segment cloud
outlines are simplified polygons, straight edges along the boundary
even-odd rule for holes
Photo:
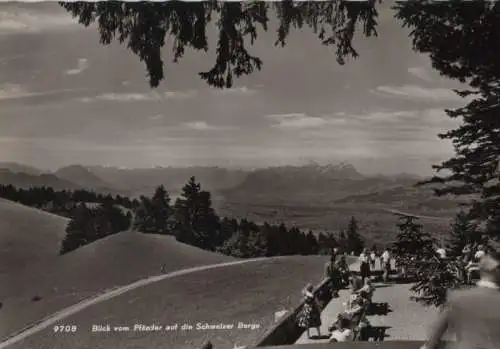
[[[37,11],[31,11],[20,8],[14,5],[15,6],[8,6],[6,11],[0,11],[0,35],[5,34],[23,32],[40,32],[46,30],[73,28],[82,28],[68,13],[49,13]]]
[[[225,130],[234,129],[234,127],[225,126],[213,125],[209,124],[205,121],[194,121],[192,122],[187,122],[182,124],[181,127],[185,129],[200,131],[208,131],[221,130]]]
[[[18,84],[6,83],[4,84],[0,84],[0,101],[12,100],[17,99],[45,96],[57,95],[62,94],[81,91],[85,91],[82,89],[69,89],[47,90],[40,92],[28,91],[22,86]]]
[[[168,91],[161,93],[156,91],[143,93],[141,92],[110,93],[104,93],[94,97],[85,97],[79,98],[79,101],[87,103],[95,101],[131,102],[139,102],[158,101],[171,99],[176,100],[183,100],[193,98],[197,95],[197,91],[191,90],[189,91]]]
[[[99,95],[94,99],[106,101],[123,102],[127,102],[150,101],[156,101],[162,99],[160,95],[155,92],[150,93],[107,93]]]
[[[256,92],[257,90],[249,88],[245,86],[239,86],[241,87],[226,88],[218,90],[215,90],[215,93],[226,95],[241,95],[252,94]]]
[[[412,68],[408,68],[408,72],[412,75],[422,80],[430,82],[434,80],[428,70],[422,67],[410,67]]]
[[[194,98],[196,95],[197,97],[197,91],[193,90],[188,90],[190,91],[168,91],[164,92],[164,97],[167,99],[187,99]]]
[[[77,67],[77,68],[66,70],[65,74],[68,75],[77,75],[81,73],[87,69],[88,67],[88,60],[85,58],[81,58],[78,60]]]
[[[428,88],[415,85],[405,85],[401,86],[378,86],[376,90],[372,90],[371,92],[377,95],[385,97],[389,97],[411,99],[420,99],[438,102],[447,102],[449,101],[454,102],[463,101],[463,99],[450,89],[442,88]]]
[[[337,124],[343,122],[344,118],[330,118],[314,116],[310,116],[304,113],[288,113],[286,114],[276,114],[266,115],[265,117],[274,121],[275,122],[271,127],[282,129],[303,129],[318,128],[323,127],[327,125]]]

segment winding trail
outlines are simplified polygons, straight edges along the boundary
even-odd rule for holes
[[[255,258],[215,264],[199,266],[190,268],[183,269],[161,275],[144,278],[133,283],[106,291],[100,295],[90,298],[61,310],[6,337],[0,340],[0,349],[3,349],[28,337],[43,330],[52,325],[56,324],[62,320],[91,306],[105,301],[125,293],[150,284],[166,279],[197,272],[212,269],[261,261],[271,259],[268,257]],[[272,259],[277,259],[281,257],[272,257]]]

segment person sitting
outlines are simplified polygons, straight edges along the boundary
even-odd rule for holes
[[[358,294],[353,292],[349,298],[348,302],[345,305],[345,310],[341,313],[339,315],[348,319],[354,322],[354,323],[358,323],[364,313],[366,307],[366,303],[365,299]]]
[[[341,278],[344,284],[349,284],[350,270],[346,260],[346,256],[344,255],[342,255],[339,259],[337,264],[341,274]]]
[[[483,255],[482,253],[477,253],[483,251],[478,249],[478,250],[474,255],[473,257],[466,266],[465,268],[467,276],[467,281],[469,284],[472,283],[473,275],[479,275],[480,269],[479,262]]]
[[[478,245],[476,253],[474,254],[474,258],[477,262],[478,261],[486,254],[485,249],[486,248],[482,245]]]
[[[339,318],[336,324],[335,329],[332,328],[332,330],[330,334],[329,342],[337,342],[352,341],[353,339],[353,332],[349,327],[351,326],[351,322],[346,318],[340,317],[342,318]]]
[[[374,290],[375,290],[375,288],[372,284],[370,279],[365,279],[365,283],[364,286],[360,288],[357,292],[358,294],[366,300],[368,304],[371,304]]]

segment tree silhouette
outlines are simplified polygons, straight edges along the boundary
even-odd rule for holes
[[[421,258],[427,253],[433,250],[433,240],[429,234],[423,231],[421,224],[417,222],[418,218],[411,216],[402,215],[397,225],[399,230],[394,243],[398,255],[404,256],[405,255],[415,256]]]
[[[90,235],[95,235],[90,231],[93,227],[89,224],[92,220],[92,215],[90,210],[82,203],[77,209],[74,216],[68,223],[66,230],[66,235],[61,244],[60,253],[61,255],[72,251],[91,242]]]
[[[156,190],[151,200],[152,208],[152,214],[156,232],[164,234],[168,232],[169,228],[170,220],[172,214],[170,204],[170,198],[168,193],[163,185],[160,185]]]
[[[212,206],[210,193],[206,191],[202,191],[200,186],[193,175],[182,189],[181,197],[176,200],[174,207],[175,222],[174,228],[177,239],[182,242],[188,243],[201,248],[212,250],[222,242],[219,235],[220,227],[219,219]]]
[[[211,1],[195,2],[170,1],[166,2],[120,2],[116,1],[96,2],[58,2],[61,6],[86,27],[97,21],[101,44],[108,45],[115,39],[121,43],[126,43],[127,47],[145,63],[151,87],[157,87],[164,78],[163,60],[161,56],[166,36],[173,37],[172,58],[176,63],[188,48],[208,51],[207,25],[213,23],[218,29],[215,65],[209,71],[198,73],[209,85],[221,88],[232,86],[234,77],[250,74],[256,70],[260,70],[263,64],[260,58],[251,55],[248,50],[248,43],[253,44],[258,37],[259,31],[267,31],[270,16],[276,17],[279,24],[278,35],[275,45],[284,46],[292,28],[310,27],[324,45],[336,45],[337,63],[344,64],[346,57],[357,57],[357,53],[352,44],[352,40],[359,24],[366,36],[376,35],[376,21],[378,14],[375,7],[376,0],[359,2],[337,0],[321,2],[299,2],[289,1],[267,2],[260,1],[244,2]]]
[[[347,252],[353,252],[356,254],[360,254],[365,245],[363,239],[359,233],[359,227],[356,219],[353,215],[349,222],[348,226],[346,230],[346,236],[345,241]]]
[[[450,249],[450,254],[453,256],[460,256],[465,246],[475,244],[479,241],[481,237],[478,232],[478,228],[476,224],[472,221],[470,215],[466,212],[462,210],[456,216],[451,226],[450,238],[448,242]]]

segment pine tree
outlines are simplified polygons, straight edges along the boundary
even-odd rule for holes
[[[306,254],[309,254],[314,255],[319,253],[319,246],[318,241],[316,237],[312,231],[309,231],[306,236],[306,243],[307,249]]]
[[[151,213],[153,210],[153,205],[151,199],[141,195],[140,200],[135,209],[135,216],[134,229],[143,233],[155,233],[155,224]]]
[[[346,232],[343,230],[342,229],[339,233],[338,240],[338,246],[342,253],[347,252],[351,252],[347,250],[347,241]]]
[[[156,190],[151,200],[151,211],[152,221],[154,226],[155,232],[160,234],[164,234],[168,232],[170,227],[170,220],[172,214],[170,204],[170,198],[168,193],[163,185],[160,185]]]
[[[451,255],[456,256],[461,255],[463,248],[467,245],[476,243],[480,237],[477,226],[471,219],[470,214],[462,210],[456,216],[451,226],[450,238],[448,242],[450,250]]]
[[[423,231],[422,225],[417,222],[418,218],[411,216],[400,216],[400,220],[397,225],[398,229],[399,229],[394,246],[397,250],[397,255],[407,255],[421,257],[429,253],[433,250],[434,241],[429,234]]]
[[[345,239],[346,249],[349,253],[353,252],[358,255],[363,249],[365,244],[363,239],[359,233],[359,226],[357,221],[354,216],[352,216],[346,230],[346,237]]]
[[[208,49],[208,28],[211,23],[226,23],[217,33],[219,47],[232,47],[226,54],[217,51],[216,64],[211,70],[198,75],[211,86],[220,87],[231,87],[234,79],[261,69],[262,63],[261,59],[250,54],[247,39],[257,40],[260,27],[267,28],[269,19],[273,17],[277,19],[278,31],[277,43],[284,47],[291,27],[309,27],[318,37],[323,44],[335,46],[336,59],[339,64],[344,64],[345,58],[358,56],[351,42],[357,29],[361,28],[366,36],[376,35],[377,13],[375,6],[376,2],[368,1],[346,1],[333,5],[329,2],[296,2],[280,1],[252,3],[249,5],[243,2],[204,2],[194,3],[184,2],[174,5],[169,2],[160,4],[155,2],[134,4],[125,3],[121,6],[115,5],[100,6],[94,3],[65,2],[60,4],[81,23],[87,26],[99,18],[96,27],[101,36],[101,44],[110,44],[115,37],[140,57],[147,57],[145,61],[150,85],[156,88],[164,77],[163,64],[161,54],[163,45],[167,42],[165,35],[172,36],[175,43],[173,61],[179,60],[187,47],[197,50]],[[145,25],[129,19],[143,17]],[[152,30],[163,26],[165,30]],[[197,34],[184,35],[189,32]]]
[[[66,235],[61,244],[60,253],[61,255],[72,251],[91,242],[93,234],[89,234],[92,227],[91,223],[93,218],[90,210],[82,203],[75,211],[75,215],[68,223],[66,230]]]
[[[189,181],[182,189],[181,196],[176,200],[174,208],[175,212],[175,233],[178,240],[205,249],[212,250],[222,242],[219,234],[220,228],[219,219],[212,206],[211,197],[210,193],[206,191],[202,191],[200,186],[193,175]]]

